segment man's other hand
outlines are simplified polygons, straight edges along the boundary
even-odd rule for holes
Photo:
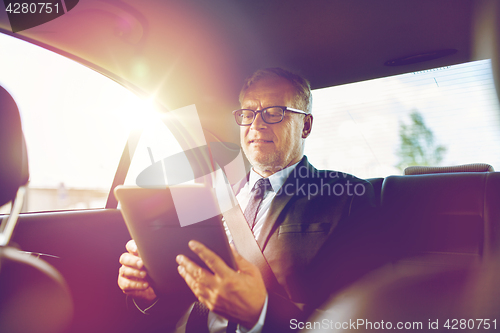
[[[202,244],[195,241],[189,241],[189,248],[198,255],[212,272],[200,267],[183,255],[177,255],[178,271],[199,301],[205,305],[213,312],[238,323],[249,329],[253,327],[257,322],[261,313],[267,294],[264,282],[259,269],[239,255],[233,246],[231,246],[238,270],[236,271],[227,266],[222,259]]]
[[[136,245],[134,240],[129,240],[126,245],[127,252],[121,255],[119,261],[122,265],[119,270],[118,281],[118,285],[123,292],[124,293],[135,298],[140,298],[147,301],[153,301],[156,297],[155,292],[147,281],[146,278],[147,274],[142,260],[139,256]]]

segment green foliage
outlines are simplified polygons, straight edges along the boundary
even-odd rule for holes
[[[421,114],[416,109],[410,114],[411,124],[400,123],[399,135],[400,137],[400,146],[396,153],[401,161],[395,166],[402,170],[408,166],[418,165],[425,166],[436,166],[442,161],[447,149],[445,146],[436,144],[432,130],[427,127]]]

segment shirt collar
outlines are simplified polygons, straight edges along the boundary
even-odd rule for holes
[[[290,174],[300,161],[286,168],[275,173],[268,177],[272,187],[273,191],[276,193],[279,191]],[[252,168],[250,172],[249,182],[248,183],[250,192],[252,190],[256,182],[263,177],[256,173]]]

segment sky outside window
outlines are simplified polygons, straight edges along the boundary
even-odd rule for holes
[[[30,181],[26,203],[28,211],[86,208],[103,208],[130,131],[151,122],[158,116],[151,103],[142,100],[136,95],[112,80],[74,61],[40,47],[7,35],[0,34],[0,84],[11,93],[20,110],[23,128],[27,144],[30,172]],[[169,136],[169,145],[179,146],[173,136]]]
[[[361,178],[380,177],[402,173],[395,166],[399,161],[396,153],[400,144],[399,129],[402,122],[409,124],[411,112],[418,111],[422,116],[428,128],[433,131],[436,143],[445,146],[447,150],[440,165],[453,165],[482,162],[490,164],[500,170],[500,110],[497,99],[489,59],[462,64],[322,89],[313,90],[313,107],[314,121],[312,134],[306,141],[305,153],[317,168],[339,170],[352,173]]]

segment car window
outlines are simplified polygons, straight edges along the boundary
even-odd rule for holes
[[[144,127],[137,143],[124,183],[127,186],[140,186],[137,181],[138,176],[143,172],[147,172],[147,168],[156,162],[158,162],[183,151],[175,138],[164,122],[167,119],[155,118],[151,118]],[[161,179],[155,179],[156,182],[161,183]],[[168,185],[168,179],[164,179],[164,180]]]
[[[490,59],[467,63],[321,89],[313,90],[313,111],[314,117],[313,130],[306,143],[305,153],[316,167],[350,172],[362,178],[383,177],[394,174],[402,174],[402,170],[409,165],[454,165],[470,163],[489,163],[498,170],[500,166],[500,109],[495,92]]]
[[[27,212],[72,209],[104,208],[117,166],[131,130],[135,129],[148,119],[147,115],[156,112],[151,109],[150,104],[112,80],[74,61],[40,47],[12,37],[0,34],[0,84],[10,92],[16,101],[20,110],[28,150],[30,173],[30,181],[23,211]],[[169,132],[168,139],[171,145],[178,145],[173,136]],[[9,208],[4,206],[3,213]]]

